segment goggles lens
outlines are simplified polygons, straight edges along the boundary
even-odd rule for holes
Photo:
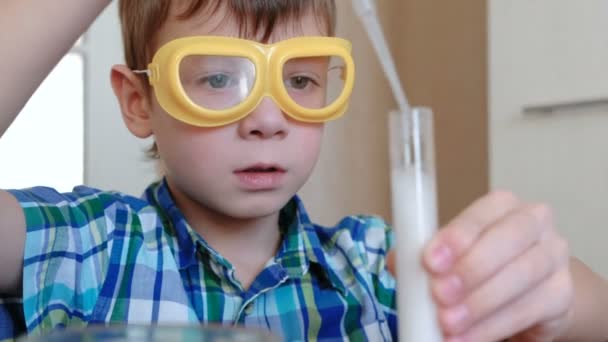
[[[201,55],[191,55],[183,58],[179,68],[179,78],[183,89],[186,95],[194,104],[205,109],[214,110],[226,110],[238,105],[247,99],[251,93],[256,80],[257,74],[254,63],[245,57]],[[286,92],[293,101],[300,106],[307,109],[320,109],[330,105],[343,93],[345,86],[344,78],[345,64],[341,57],[327,56],[318,57],[303,57],[290,59],[284,64],[282,72],[283,82]]]
[[[300,106],[309,109],[320,109],[331,105],[339,96],[344,91],[345,85],[344,78],[345,64],[342,58],[331,56],[322,56],[320,57],[311,57],[295,58],[286,62],[283,68],[283,78],[285,89],[292,100]]]
[[[248,59],[243,57],[196,55],[191,55],[184,58],[180,64],[179,75],[182,87],[188,98],[199,107],[212,110],[224,110],[236,106],[245,100],[251,92],[256,78],[256,70],[254,64]]]

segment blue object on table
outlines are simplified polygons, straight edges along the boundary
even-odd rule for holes
[[[0,341],[12,340],[27,332],[24,319],[22,303],[22,299],[0,294]]]

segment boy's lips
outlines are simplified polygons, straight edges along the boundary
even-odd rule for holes
[[[262,163],[257,163],[235,170],[234,173],[237,177],[241,186],[245,189],[257,191],[262,190],[270,190],[280,186],[287,170],[278,164]]]
[[[277,164],[269,163],[256,163],[236,170],[235,173],[244,172],[285,172],[285,169],[281,166]]]

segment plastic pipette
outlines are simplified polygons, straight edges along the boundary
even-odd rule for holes
[[[353,0],[354,9],[362,22],[373,45],[385,74],[388,79],[392,91],[399,108],[402,113],[408,113],[410,109],[410,105],[405,92],[399,79],[396,67],[391,54],[380,24],[378,18],[375,6],[372,0]]]

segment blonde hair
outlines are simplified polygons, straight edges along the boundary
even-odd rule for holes
[[[184,10],[178,14],[178,20],[186,20],[204,10],[210,16],[216,13],[221,6],[226,6],[228,14],[236,19],[242,37],[251,37],[261,34],[263,41],[269,38],[276,25],[291,20],[298,19],[308,11],[312,10],[315,16],[327,31],[327,36],[333,36],[335,32],[336,13],[335,0],[172,0],[121,0],[119,6],[126,65],[133,69],[145,69],[150,61],[154,53],[156,35],[168,18],[171,4],[183,1],[189,1],[188,6],[184,6]]]

